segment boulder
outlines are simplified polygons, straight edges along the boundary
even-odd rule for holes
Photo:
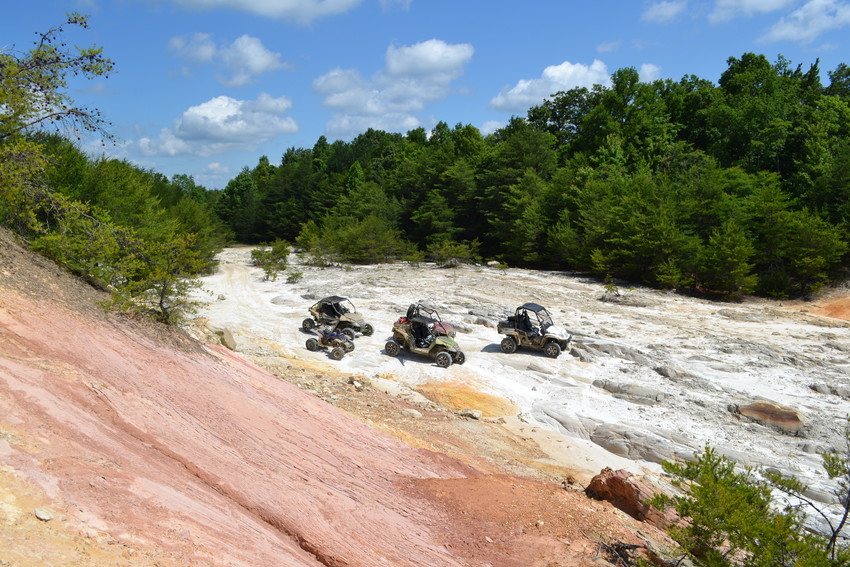
[[[625,383],[604,379],[599,379],[592,382],[593,386],[603,389],[614,395],[616,397],[634,403],[653,405],[666,399],[671,395],[665,392],[637,384]]]
[[[232,333],[229,329],[221,327],[215,325],[207,324],[207,328],[218,338],[220,344],[231,350],[235,351],[237,345]]]
[[[663,461],[678,458],[686,459],[692,455],[693,449],[685,446],[668,437],[645,431],[635,430],[625,426],[614,424],[601,424],[592,431],[590,438],[592,442],[619,456],[633,460],[642,460],[659,463]]]
[[[803,436],[806,428],[806,424],[797,410],[769,402],[756,402],[742,406],[734,404],[729,406],[730,412],[752,421],[774,429],[786,434],[792,435]]]
[[[594,476],[585,490],[586,496],[599,500],[605,500],[635,519],[651,524],[662,529],[674,524],[679,520],[671,508],[664,512],[651,506],[647,501],[659,492],[648,484],[635,478],[630,472],[621,469],[615,471],[606,467],[598,475]]]
[[[612,357],[632,362],[642,366],[654,367],[652,361],[644,354],[636,348],[630,346],[599,340],[591,341],[589,340],[584,342],[584,347],[594,353],[602,353]]]

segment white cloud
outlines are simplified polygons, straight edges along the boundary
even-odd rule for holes
[[[833,0],[811,0],[804,5],[772,26],[766,34],[759,41],[772,42],[786,40],[810,43],[822,34],[829,31],[850,25],[850,4]]]
[[[739,16],[749,17],[756,14],[768,13],[778,11],[799,0],[716,0],[714,9],[709,16],[710,23],[719,23],[727,21]]]
[[[195,64],[201,64],[211,62],[216,52],[215,43],[211,40],[209,34],[196,33],[191,36],[174,37],[169,40],[168,44],[170,49],[179,56]]]
[[[281,54],[266,49],[260,40],[248,35],[241,36],[230,44],[219,48],[207,34],[197,33],[191,36],[170,38],[168,46],[174,53],[194,64],[216,63],[226,70],[229,76],[220,80],[224,84],[230,86],[243,86],[254,81],[256,76],[272,71],[289,68],[287,64],[281,61]]]
[[[397,5],[404,10],[409,10],[412,0],[380,0],[380,4],[384,10],[388,10]]]
[[[370,127],[390,131],[406,131],[420,126],[422,122],[413,114],[422,110],[428,105],[445,97],[451,91],[451,82],[462,75],[464,67],[475,51],[470,44],[448,44],[436,38],[413,45],[388,48],[385,57],[385,67],[371,78],[366,78],[354,69],[334,69],[316,79],[313,83],[313,89],[324,97],[323,103],[337,112],[327,126],[327,134],[337,137],[346,138],[357,134]]]
[[[406,132],[417,128],[422,125],[419,119],[409,114],[397,113],[399,114],[388,114],[379,116],[369,115],[337,114],[329,121],[326,127],[328,133],[333,136],[347,138],[365,131],[370,128],[390,132]]]
[[[677,17],[680,13],[684,11],[687,6],[687,0],[675,1],[662,0],[651,5],[645,10],[642,16],[642,20],[655,23],[668,23]]]
[[[641,82],[651,82],[661,78],[661,69],[659,66],[652,64],[643,64],[640,68],[639,73],[639,77]]]
[[[203,170],[203,174],[210,175],[216,175],[220,176],[227,175],[231,173],[230,167],[217,162],[211,162],[205,166]]]
[[[393,76],[423,76],[435,78],[439,80],[448,81],[460,75],[464,64],[472,57],[474,50],[470,44],[462,44],[450,45],[440,40],[432,39],[409,46],[398,47],[390,46],[387,51],[386,58],[386,73]]]
[[[491,120],[486,122],[481,126],[480,130],[482,134],[487,135],[491,134],[495,132],[506,125],[504,122]]]
[[[291,118],[282,115],[291,108],[291,101],[285,97],[274,98],[264,92],[254,101],[238,100],[225,96],[220,96],[188,109],[175,122],[172,128],[164,128],[157,139],[143,137],[135,144],[142,153],[149,156],[160,155],[170,156],[183,155],[208,156],[239,149],[254,149],[260,144],[281,134],[290,134],[298,131],[298,124]]]
[[[613,41],[611,42],[607,42],[600,44],[596,47],[597,52],[604,53],[617,51],[620,46],[620,41]]]
[[[596,84],[610,85],[610,75],[605,64],[599,60],[595,60],[589,66],[578,63],[574,64],[566,61],[558,65],[546,67],[539,79],[522,79],[514,86],[510,88],[506,87],[495,97],[490,101],[489,105],[494,108],[505,111],[525,111],[530,107],[540,104],[547,98],[557,92],[577,87],[585,87],[589,88]]]
[[[272,52],[265,48],[259,39],[247,35],[243,35],[235,40],[231,45],[220,50],[220,56],[223,62],[230,72],[232,78],[226,83],[231,86],[241,86],[251,82],[255,76],[272,71],[287,68],[287,65],[280,61],[280,54]]]
[[[345,13],[360,4],[362,0],[171,0],[177,4],[191,8],[211,9],[226,8],[244,11],[263,17],[294,21],[304,24],[323,17]]]

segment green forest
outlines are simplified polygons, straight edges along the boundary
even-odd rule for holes
[[[823,85],[817,62],[806,69],[783,59],[771,64],[764,56],[748,53],[730,60],[718,83],[696,77],[642,83],[633,67],[615,71],[610,85],[559,92],[486,137],[472,125],[439,123],[431,132],[421,128],[402,134],[369,130],[349,142],[318,139],[312,148],[288,148],[276,165],[263,155],[253,168],[244,168],[215,199],[214,210],[242,243],[288,240],[326,262],[370,263],[404,259],[493,259],[510,266],[573,271],[685,292],[732,298],[754,293],[777,297],[805,295],[847,274],[850,221],[850,68],[843,64],[828,73],[829,85]]]
[[[644,285],[726,299],[758,294],[773,297],[801,297],[848,276],[850,227],[850,68],[843,63],[823,76],[817,61],[807,66],[752,53],[730,58],[717,83],[697,76],[642,82],[634,67],[616,70],[609,84],[558,92],[487,136],[473,125],[438,123],[431,131],[420,128],[401,134],[370,129],[350,141],[318,139],[311,148],[287,148],[276,163],[264,155],[231,179],[223,190],[207,190],[187,175],[165,176],[121,160],[87,156],[67,133],[68,126],[109,136],[107,119],[95,110],[77,107],[65,92],[67,76],[103,77],[114,70],[100,48],[68,49],[60,40],[64,27],[89,25],[83,16],[71,15],[66,23],[41,34],[41,42],[28,53],[0,53],[0,222],[22,236],[32,247],[103,288],[112,290],[119,305],[143,305],[166,321],[179,312],[192,278],[212,268],[216,252],[228,243],[290,243],[320,265],[409,261],[462,262],[496,261],[503,265],[589,274],[602,280]]]

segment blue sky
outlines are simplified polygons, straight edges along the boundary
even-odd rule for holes
[[[116,156],[167,175],[189,174],[208,189],[221,188],[244,167],[253,167],[263,154],[276,164],[288,147],[312,147],[320,135],[347,141],[369,128],[403,133],[419,126],[430,129],[438,122],[472,124],[488,134],[556,91],[602,83],[617,69],[634,66],[645,80],[695,75],[716,83],[730,58],[754,51],[774,62],[779,54],[806,69],[819,58],[824,83],[839,63],[850,63],[850,0],[605,0],[587,1],[307,0],[36,0],[25,2],[6,1],[0,21],[0,49],[29,49],[36,34],[60,23],[69,10],[90,15],[90,29],[66,34],[70,44],[101,46],[117,67],[109,79],[70,83],[69,92],[76,102],[102,110],[119,142],[104,147],[89,139],[83,147],[94,155]]]

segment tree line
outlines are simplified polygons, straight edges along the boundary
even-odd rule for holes
[[[325,261],[368,263],[401,258],[483,257],[514,266],[577,271],[659,287],[726,297],[755,293],[781,297],[805,295],[847,273],[850,208],[850,69],[843,63],[828,73],[829,85],[822,85],[818,62],[805,70],[781,57],[772,64],[762,55],[748,53],[730,60],[718,83],[692,76],[642,83],[635,68],[616,70],[609,85],[558,92],[488,136],[471,125],[438,123],[433,130],[416,129],[403,134],[368,130],[349,142],[319,138],[312,148],[288,148],[276,165],[264,155],[253,168],[244,168],[218,196],[213,209],[243,243],[290,240]]]

